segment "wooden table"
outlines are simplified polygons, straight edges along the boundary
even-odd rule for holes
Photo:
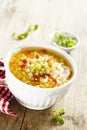
[[[30,24],[38,24],[39,26],[38,30],[36,32],[32,32],[29,37],[24,40],[23,41],[28,42],[34,41],[45,43],[43,42],[50,43],[50,33],[58,28],[58,29],[70,32],[77,34],[80,39],[80,47],[70,53],[71,55],[74,59],[77,65],[78,69],[78,71],[77,76],[75,81],[72,85],[69,91],[66,95],[60,102],[56,102],[52,107],[46,110],[40,111],[36,111],[28,109],[27,109],[19,104],[14,98],[11,102],[9,107],[17,113],[19,115],[16,117],[11,117],[4,114],[0,113],[0,130],[87,130],[87,0],[43,0],[9,0],[0,0],[0,56],[5,57],[8,51],[12,48],[21,43],[22,41],[21,41],[19,42],[11,39],[11,35],[14,31],[15,32],[19,33],[25,31]],[[64,114],[65,124],[61,126],[52,123],[51,118],[51,110],[53,109],[60,108],[58,107],[63,107],[66,111],[65,116]]]

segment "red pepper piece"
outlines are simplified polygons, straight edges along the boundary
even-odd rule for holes
[[[22,63],[20,66],[21,68],[25,68],[26,66],[27,61],[28,60],[24,59],[23,58]]]
[[[26,61],[28,60],[24,59],[21,61],[26,64],[28,62]]]
[[[57,80],[54,78],[52,78],[53,82],[56,84],[57,84]]]
[[[26,63],[25,65],[24,63],[20,65],[21,68],[25,68],[26,67]]]
[[[34,77],[34,81],[38,81],[37,82],[39,81],[39,77],[38,73],[34,73],[33,76]]]
[[[35,59],[39,59],[39,55],[34,56],[37,58]]]

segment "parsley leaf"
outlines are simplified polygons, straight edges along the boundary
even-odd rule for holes
[[[62,116],[64,113],[65,115],[65,113],[64,109],[60,108],[56,110],[52,110],[53,115],[53,119],[58,123],[61,125],[63,125],[64,124],[64,120]]]

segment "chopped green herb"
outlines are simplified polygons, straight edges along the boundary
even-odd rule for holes
[[[15,33],[13,33],[11,37],[13,38],[11,39],[20,40],[24,39],[31,33],[29,32],[34,31],[38,29],[38,25],[33,25],[35,26],[31,25],[30,25],[27,31],[23,33],[18,35]]]
[[[62,116],[64,113],[65,115],[65,113],[64,109],[61,108],[57,110],[52,110],[53,115],[53,119],[58,123],[61,125],[65,124],[64,123],[64,120]]]
[[[29,33],[30,31],[34,31],[38,29],[38,25],[33,25],[35,26],[31,25],[30,25],[28,29]]]
[[[49,66],[46,60],[41,61],[37,60],[39,61],[36,61],[36,64],[35,62],[31,69],[33,73],[34,72],[37,72],[38,70],[38,74],[41,76],[45,74],[48,74],[49,72]]]
[[[52,42],[54,42],[58,45],[64,47],[72,47],[76,45],[77,43],[77,42],[76,38],[71,35],[72,34],[64,33],[56,32],[54,37],[50,40],[52,40]]]
[[[16,33],[14,33],[12,34],[12,38],[17,40],[21,40],[25,38],[29,35],[29,32],[25,32],[22,34],[16,35]]]
[[[38,29],[38,25],[35,25],[34,27],[34,31]]]

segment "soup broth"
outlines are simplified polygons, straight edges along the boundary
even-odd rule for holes
[[[51,88],[61,86],[68,82],[72,77],[73,75],[73,71],[71,66],[69,62],[61,55],[50,50],[43,49],[39,48],[40,49],[32,48],[26,48],[19,50],[12,55],[9,63],[9,67],[12,74],[17,78],[23,82],[32,86],[44,88]]]

